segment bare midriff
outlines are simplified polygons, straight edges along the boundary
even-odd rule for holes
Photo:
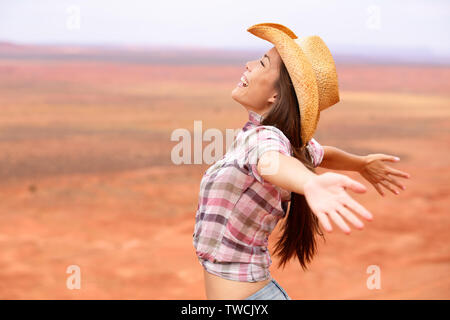
[[[266,280],[255,282],[244,282],[225,279],[210,273],[203,269],[204,275],[205,288],[207,299],[212,300],[242,300],[250,296],[258,291],[268,284],[271,280],[270,278]]]

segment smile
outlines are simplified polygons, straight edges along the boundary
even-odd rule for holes
[[[244,76],[246,75],[242,75],[240,79],[240,82],[238,84],[239,87],[248,87],[248,81],[246,77]]]

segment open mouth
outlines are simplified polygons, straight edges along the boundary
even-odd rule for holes
[[[238,84],[239,87],[248,87],[248,81],[246,77],[244,76],[246,75],[242,75],[240,79],[240,82]]]

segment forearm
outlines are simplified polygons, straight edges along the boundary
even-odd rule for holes
[[[324,150],[324,154],[322,162],[318,165],[321,167],[334,170],[357,171],[361,169],[364,164],[364,156],[360,156],[346,152],[338,148],[331,146],[323,146]]]
[[[304,166],[303,163],[294,157],[287,156],[276,151],[268,151],[263,154],[258,162],[257,167],[258,172],[263,179],[286,190],[300,194],[304,194],[304,184],[312,177],[317,175]]]

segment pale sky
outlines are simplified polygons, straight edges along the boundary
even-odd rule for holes
[[[352,51],[354,47],[373,47],[377,49],[426,51],[438,56],[450,57],[450,1],[384,0],[368,1],[364,0],[308,1],[278,0],[274,1],[260,0],[198,0],[184,1],[122,0],[0,0],[0,41],[37,44],[110,44],[148,46],[159,45],[174,46],[253,49],[268,48],[269,43],[245,31],[250,25],[263,22],[274,22],[284,24],[293,30],[299,37],[314,34],[321,36],[333,51]]]

